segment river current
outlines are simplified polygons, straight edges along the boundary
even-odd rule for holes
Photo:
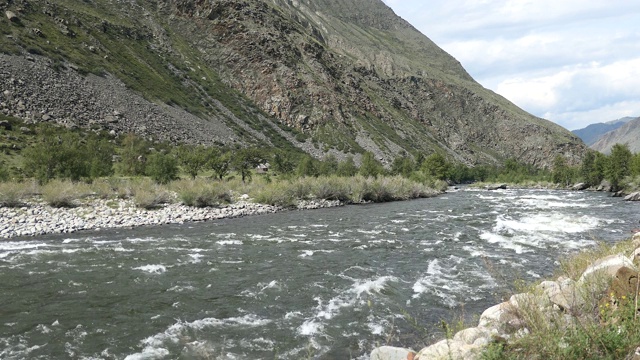
[[[552,274],[562,257],[602,242],[612,242],[629,236],[640,220],[640,205],[611,198],[604,193],[539,190],[511,190],[491,191],[464,189],[430,199],[281,213],[202,223],[80,233],[0,241],[0,359],[291,359],[304,358],[333,359],[366,358],[373,347],[384,344],[410,346],[417,350],[433,341],[441,320],[471,319],[506,295],[515,280],[533,281]]]

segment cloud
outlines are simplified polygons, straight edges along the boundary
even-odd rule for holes
[[[572,0],[467,0],[454,1],[436,0],[427,2],[420,0],[385,0],[387,4],[446,51],[458,59],[469,73],[483,85],[499,93],[534,115],[550,119],[570,128],[583,127],[590,123],[611,120],[624,116],[640,116],[639,96],[640,80],[640,3],[636,1]]]
[[[496,85],[496,92],[506,97],[526,110],[539,116],[554,120],[560,124],[571,129],[583,127],[584,123],[599,121],[606,121],[625,116],[640,116],[640,57],[634,59],[605,64],[594,62],[587,65],[577,65],[554,71],[548,71],[550,75],[537,75],[533,74],[523,77],[506,78]]]

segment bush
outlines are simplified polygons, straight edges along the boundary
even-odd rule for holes
[[[279,183],[273,183],[260,189],[256,189],[252,194],[254,201],[264,204],[285,207],[291,207],[295,206],[297,199],[291,190],[290,182],[281,182]]]
[[[218,205],[222,203],[227,203],[231,201],[231,196],[229,191],[226,186],[218,182],[214,183],[203,180],[180,180],[171,184],[172,189],[177,193],[179,198],[184,205],[198,207],[209,207]]]
[[[350,184],[350,179],[347,179],[334,176],[330,177],[319,177],[312,185],[311,191],[315,198],[319,199],[330,200],[348,201],[350,198],[351,189]]]
[[[18,207],[23,205],[24,198],[28,191],[26,187],[29,185],[22,183],[7,182],[5,183],[0,183],[0,206],[9,207]]]
[[[129,190],[136,206],[145,209],[153,209],[158,208],[165,204],[172,202],[173,196],[166,188],[146,179],[142,179],[138,181],[131,183]]]
[[[87,196],[91,193],[91,189],[87,184],[81,183],[76,183],[69,181],[57,180],[49,181],[45,186],[42,187],[42,195],[45,202],[53,207],[74,207],[78,205],[77,200]]]
[[[172,156],[158,152],[154,152],[148,159],[146,169],[147,175],[151,177],[157,184],[166,184],[177,178],[178,168],[177,160]]]

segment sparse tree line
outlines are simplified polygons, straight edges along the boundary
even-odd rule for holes
[[[183,176],[193,179],[204,176],[221,181],[228,178],[238,177],[243,183],[251,181],[259,165],[269,164],[269,169],[264,176],[270,183],[272,175],[288,180],[304,177],[352,177],[358,175],[363,177],[398,176],[423,184],[434,185],[436,181],[454,183],[487,182],[500,182],[521,183],[527,181],[550,182],[567,186],[581,181],[590,186],[597,186],[604,180],[609,181],[612,190],[616,191],[622,187],[625,176],[640,176],[640,154],[632,154],[627,145],[616,145],[609,156],[593,151],[586,154],[580,166],[569,166],[565,158],[559,155],[555,159],[551,169],[540,169],[508,158],[502,166],[481,165],[472,167],[449,161],[440,153],[425,154],[419,153],[412,155],[405,153],[395,158],[387,169],[371,152],[364,152],[358,166],[351,155],[341,160],[330,154],[319,160],[300,152],[278,149],[209,147],[188,145],[175,146],[159,143],[153,143],[133,134],[128,134],[117,140],[91,133],[83,134],[45,125],[39,127],[34,143],[22,150],[22,167],[9,169],[4,163],[0,168],[0,180],[32,178],[43,184],[55,179],[90,182],[94,179],[116,175],[126,177],[148,176],[159,184],[166,184]]]
[[[567,165],[566,159],[561,156],[557,156],[554,161],[552,172],[552,178],[553,182],[568,186],[578,182],[582,182],[589,186],[594,187],[598,186],[604,181],[609,182],[611,191],[617,191],[622,190],[625,186],[636,178],[640,176],[640,153],[633,154],[627,144],[617,144],[613,146],[609,156],[595,151],[588,152],[584,157],[581,165],[572,167]]]

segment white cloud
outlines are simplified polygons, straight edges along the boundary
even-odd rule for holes
[[[472,76],[485,86],[501,94],[526,110],[570,128],[583,127],[590,123],[610,120],[625,116],[640,116],[640,108],[636,99],[640,99],[640,19],[640,1],[606,0],[473,0],[448,1],[443,0],[384,0],[387,4],[446,51],[458,59]]]

